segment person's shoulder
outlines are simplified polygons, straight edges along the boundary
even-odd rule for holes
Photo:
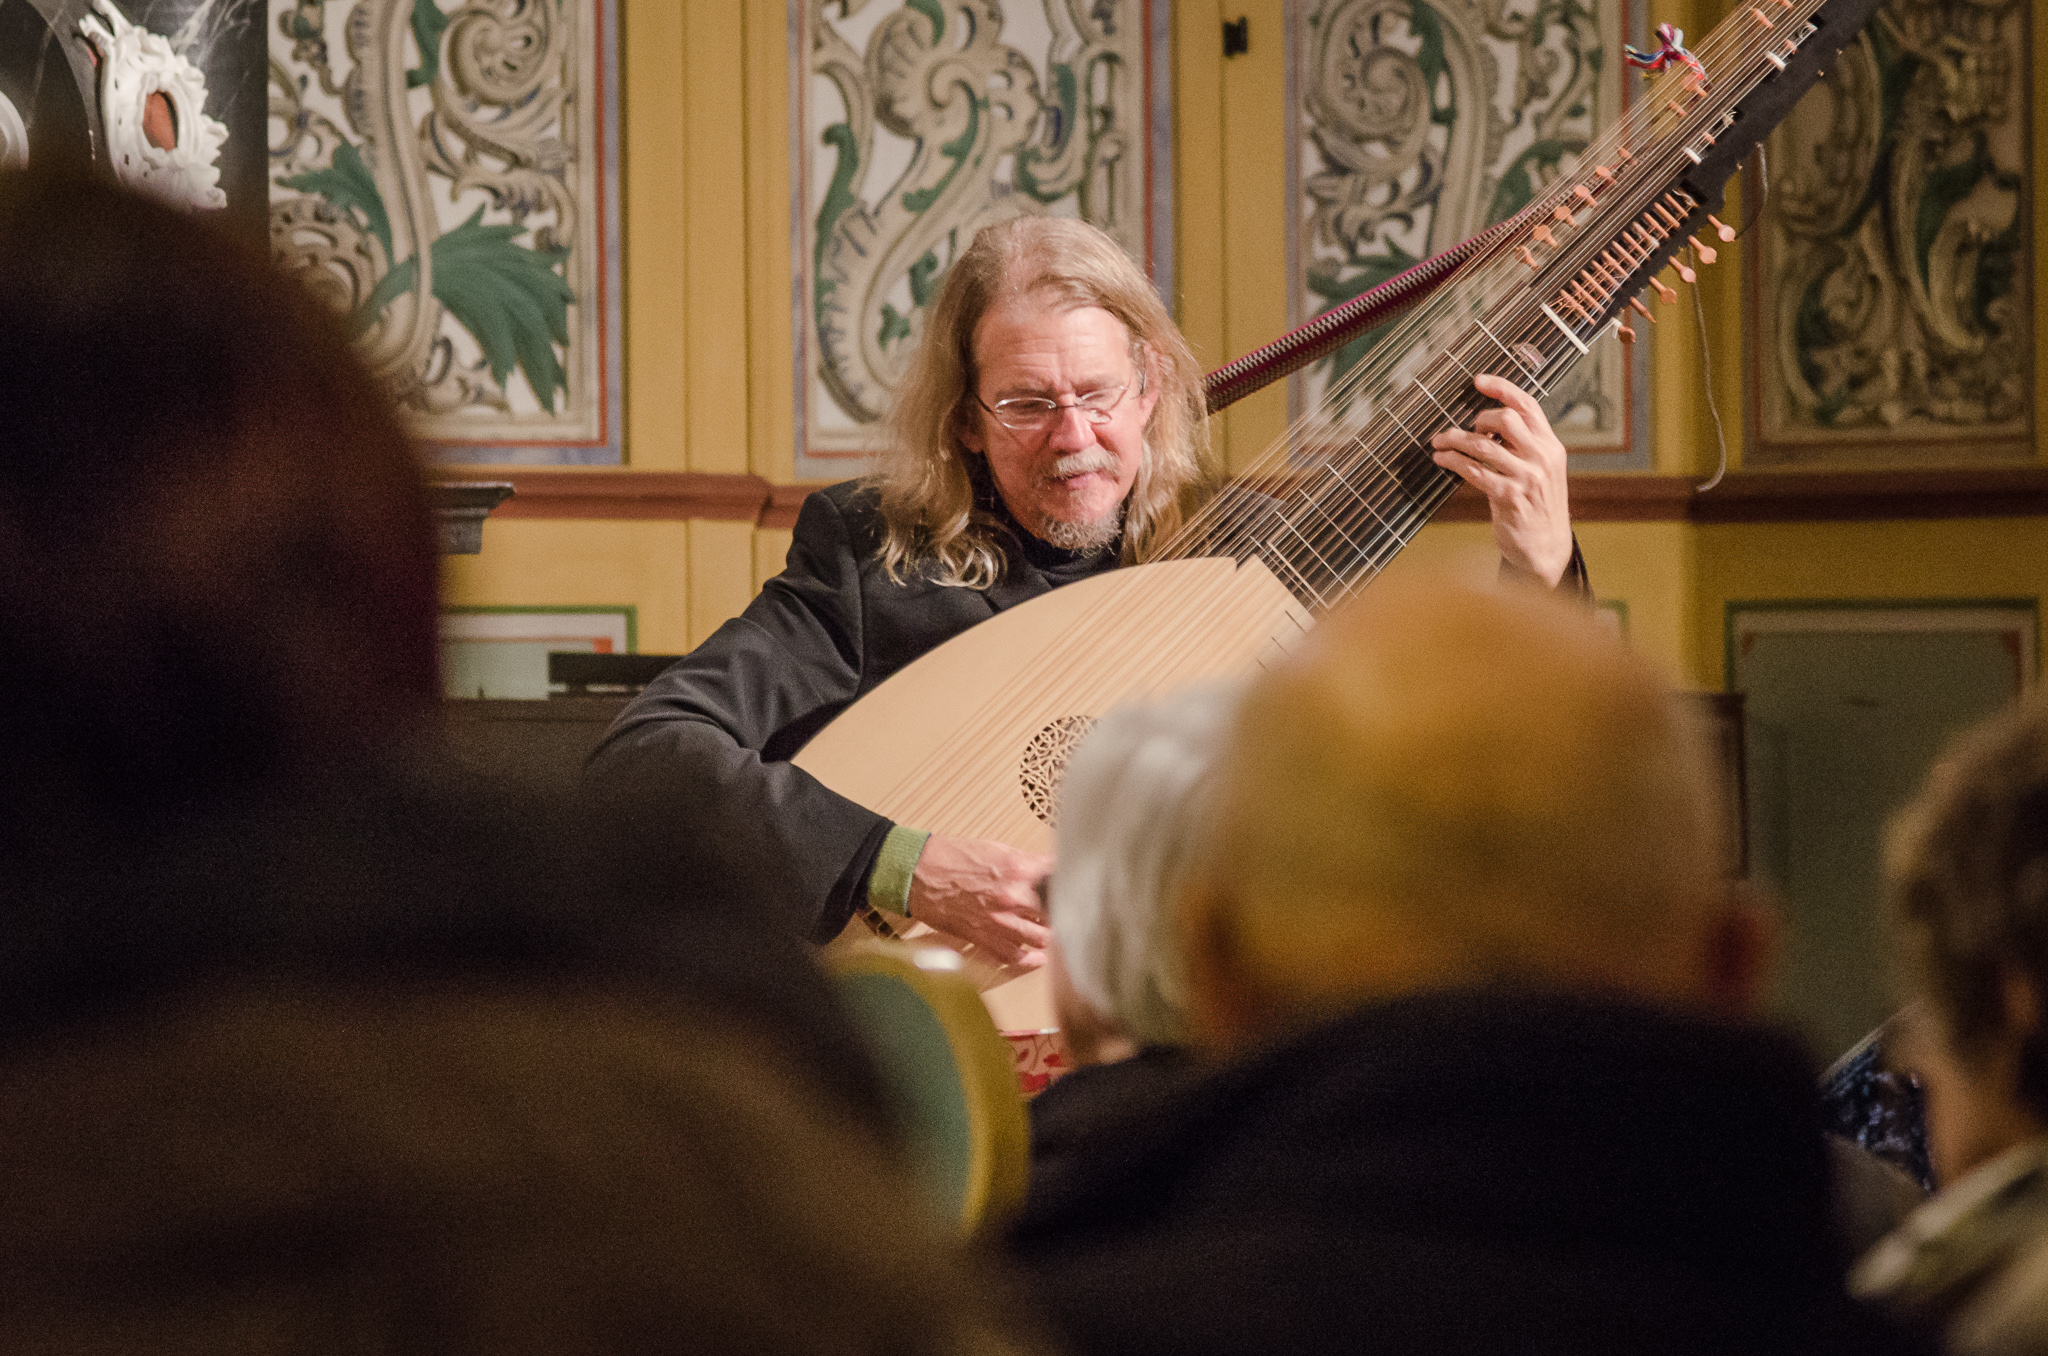
[[[879,500],[879,489],[871,477],[862,477],[820,487],[811,491],[802,501],[795,530],[802,537],[830,531],[836,535],[843,534],[861,555],[880,543],[884,526]]]

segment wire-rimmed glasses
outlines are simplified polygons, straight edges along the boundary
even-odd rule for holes
[[[1052,427],[1062,416],[1062,411],[1068,408],[1078,409],[1091,424],[1104,425],[1113,418],[1116,407],[1135,382],[1083,393],[1064,403],[1044,397],[1009,397],[990,405],[975,394],[976,401],[1007,429],[1022,433],[1041,433]]]

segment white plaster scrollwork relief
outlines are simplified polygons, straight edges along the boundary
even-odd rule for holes
[[[444,454],[472,460],[617,461],[614,328],[615,237],[599,228],[615,181],[606,176],[614,110],[597,104],[598,91],[616,84],[599,76],[612,9],[604,0],[357,0],[345,10],[328,0],[273,0],[272,91],[272,248],[278,259],[352,319],[361,355]]]
[[[107,0],[96,0],[94,12],[80,21],[79,32],[92,46],[99,63],[99,99],[109,161],[120,182],[189,209],[216,209],[226,206],[226,194],[219,186],[218,156],[228,134],[225,125],[204,113],[207,90],[203,73],[165,37],[133,24]]]
[[[862,452],[922,331],[925,308],[955,256],[983,225],[1024,213],[1074,214],[1103,227],[1140,261],[1146,258],[1147,129],[1144,84],[1148,53],[1144,0],[804,0],[800,40],[804,51],[802,198],[798,267],[803,279],[805,443],[811,455]]]
[[[1782,462],[1973,457],[2032,459],[2033,334],[2030,197],[2028,6],[2020,0],[1893,0],[1882,7],[1817,88],[1774,131],[1768,144],[1771,191],[1766,201],[1760,258],[1749,270],[1761,360],[1752,366],[1757,460]]]

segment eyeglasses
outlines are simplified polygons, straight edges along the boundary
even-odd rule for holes
[[[991,406],[976,394],[975,399],[1005,427],[1013,431],[1029,433],[1043,432],[1057,423],[1066,408],[1078,409],[1091,424],[1102,425],[1110,421],[1117,405],[1134,383],[1128,382],[1120,386],[1083,393],[1070,402],[1060,402],[1042,397],[1017,397],[1000,400]]]

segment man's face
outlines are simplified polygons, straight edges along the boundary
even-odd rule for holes
[[[1021,526],[1043,540],[1069,549],[1101,545],[1114,538],[1120,521],[1119,511],[1141,468],[1144,430],[1158,398],[1155,391],[1141,389],[1127,328],[1106,310],[1090,306],[1065,308],[1028,296],[986,313],[974,333],[974,351],[979,378],[961,441],[984,456],[1005,504]],[[1048,427],[1031,432],[1008,428],[987,409],[1007,399],[1047,399],[1063,405]],[[1107,421],[1097,425],[1074,401],[1124,388]]]

